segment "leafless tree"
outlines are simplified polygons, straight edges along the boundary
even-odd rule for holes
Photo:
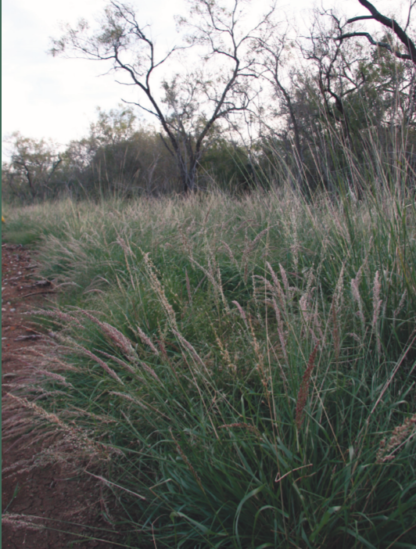
[[[257,66],[259,71],[259,76],[266,80],[272,88],[274,96],[281,104],[281,108],[279,114],[288,115],[290,128],[293,134],[293,138],[297,155],[297,159],[301,162],[302,156],[301,138],[295,99],[290,88],[290,84],[292,80],[291,75],[286,71],[285,53],[292,47],[287,28],[282,32],[278,25],[274,24],[270,21],[268,32],[259,37],[257,42],[258,52]]]
[[[403,53],[388,42],[381,42],[374,39],[370,33],[357,31],[348,33],[342,32],[335,38],[342,43],[346,39],[354,37],[365,37],[372,45],[386,49],[395,56],[400,59],[411,60],[416,66],[416,47],[413,41],[407,32],[410,24],[412,10],[416,3],[416,0],[411,0],[409,7],[407,21],[404,30],[395,19],[387,17],[382,14],[376,9],[374,5],[367,0],[358,0],[360,4],[368,10],[371,15],[356,16],[347,20],[346,24],[350,24],[358,21],[369,20],[373,20],[378,22],[393,32],[406,48],[407,53]]]
[[[155,43],[151,36],[148,28],[140,23],[132,6],[114,0],[105,8],[103,20],[98,30],[91,32],[87,21],[80,21],[76,28],[67,27],[65,35],[59,39],[53,39],[52,55],[66,53],[73,56],[110,63],[112,71],[126,75],[129,80],[120,83],[136,86],[140,97],[134,104],[155,117],[160,123],[162,130],[161,135],[166,146],[175,159],[184,193],[195,190],[197,182],[197,167],[203,151],[204,144],[215,124],[247,109],[256,93],[248,82],[254,78],[252,44],[274,11],[274,7],[249,28],[244,23],[243,0],[233,0],[231,8],[227,9],[222,0],[190,0],[190,16],[188,20],[181,18],[180,25],[188,31],[184,45],[172,47],[163,57],[157,57]],[[180,52],[187,54],[196,70],[174,75],[168,80],[169,62]],[[158,79],[159,72],[164,70],[164,77]]]

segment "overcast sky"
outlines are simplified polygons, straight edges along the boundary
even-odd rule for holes
[[[2,72],[2,127],[3,139],[16,130],[31,138],[50,138],[62,145],[86,135],[90,124],[96,117],[96,106],[107,110],[118,106],[121,98],[134,99],[133,90],[114,83],[114,75],[100,75],[104,70],[100,63],[74,59],[54,58],[47,54],[51,36],[60,37],[60,23],[75,23],[82,17],[90,20],[99,14],[108,2],[104,0],[14,0],[2,0],[2,43],[3,47]],[[176,37],[173,15],[186,13],[186,0],[132,0],[140,15],[140,20],[152,24],[153,36],[161,42],[173,43]],[[308,10],[314,6],[315,0],[281,0],[280,5],[289,16],[300,16],[306,21]],[[341,3],[353,14],[367,13],[356,0]],[[375,0],[374,4],[381,9],[388,9],[397,6],[396,2],[385,0]],[[340,5],[339,1],[324,0],[325,6]],[[253,0],[254,9],[263,3],[258,0]]]

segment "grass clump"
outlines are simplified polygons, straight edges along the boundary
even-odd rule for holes
[[[416,542],[415,424],[415,356],[416,218],[413,200],[382,189],[356,203],[347,198],[335,203],[328,195],[309,202],[290,192],[251,195],[239,200],[217,195],[94,205],[62,203],[41,214],[39,207],[9,213],[43,234],[38,253],[43,273],[65,286],[56,307],[39,315],[52,326],[58,341],[48,367],[58,369],[65,382],[45,377],[32,393],[45,396],[36,402],[64,422],[75,421],[78,429],[109,450],[100,477],[124,510],[126,546],[246,548],[287,547],[316,548],[413,547]]]

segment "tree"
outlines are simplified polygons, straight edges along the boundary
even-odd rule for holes
[[[54,195],[54,190],[55,178],[58,168],[61,164],[62,158],[60,154],[56,152],[56,148],[54,144],[43,139],[37,140],[22,136],[20,133],[16,132],[8,139],[11,143],[11,160],[9,164],[4,166],[5,184],[11,194],[18,195],[26,195],[28,190],[32,199],[43,198],[47,195]]]
[[[127,198],[135,195],[166,192],[167,189],[178,191],[175,179],[172,175],[176,173],[176,167],[171,156],[153,128],[139,124],[131,106],[121,105],[117,108],[106,111],[97,108],[97,120],[90,124],[89,135],[77,141],[72,141],[62,154],[64,178],[73,196],[101,197],[115,194]]]
[[[274,7],[247,30],[242,7],[246,0],[233,0],[231,8],[227,8],[218,0],[190,0],[190,19],[179,19],[180,26],[188,30],[184,45],[171,48],[162,58],[157,57],[155,43],[150,36],[148,29],[139,22],[132,6],[112,0],[106,8],[99,30],[91,31],[87,22],[83,20],[75,28],[67,27],[66,33],[62,38],[53,40],[52,55],[66,53],[79,55],[84,58],[111,63],[111,68],[114,72],[124,74],[129,80],[122,83],[136,86],[139,93],[139,100],[134,104],[156,118],[162,127],[161,137],[177,163],[184,193],[194,190],[197,184],[197,168],[207,139],[215,124],[247,110],[257,92],[248,83],[256,76],[252,70],[254,62],[252,43],[261,33],[273,11]],[[176,74],[169,79],[163,78],[157,82],[156,78],[161,69],[168,73],[169,65],[180,52],[184,55],[188,54],[190,60],[197,70]]]
[[[408,12],[407,22],[404,30],[395,19],[387,17],[382,14],[367,0],[358,0],[361,5],[369,11],[371,15],[358,16],[348,19],[346,24],[351,24],[358,21],[367,20],[373,20],[378,22],[392,31],[406,48],[407,53],[402,53],[399,49],[387,41],[377,41],[367,32],[356,31],[348,33],[341,32],[335,39],[342,43],[345,39],[356,37],[366,37],[371,44],[380,48],[384,48],[399,59],[411,60],[414,65],[416,65],[416,47],[413,41],[410,37],[407,31],[410,24],[412,8],[416,5],[416,1],[411,1]]]

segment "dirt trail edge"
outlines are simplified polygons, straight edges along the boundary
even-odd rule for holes
[[[16,440],[6,438],[2,445],[2,471],[6,470],[3,475],[2,490],[2,549],[62,549],[70,547],[74,549],[108,549],[119,546],[116,534],[103,534],[104,530],[111,531],[111,526],[99,517],[102,501],[99,484],[90,477],[80,476],[69,464],[59,464],[29,468],[19,468],[16,473],[8,474],[7,468],[22,460],[31,460],[37,453],[37,444],[30,445],[30,439],[21,437]],[[8,393],[13,393],[13,381],[24,373],[28,366],[23,356],[29,352],[31,347],[42,339],[42,334],[38,333],[31,327],[27,316],[22,313],[41,306],[54,290],[49,281],[40,281],[29,251],[20,245],[2,244],[2,376],[3,422],[7,417]],[[97,539],[80,542],[86,538]]]

